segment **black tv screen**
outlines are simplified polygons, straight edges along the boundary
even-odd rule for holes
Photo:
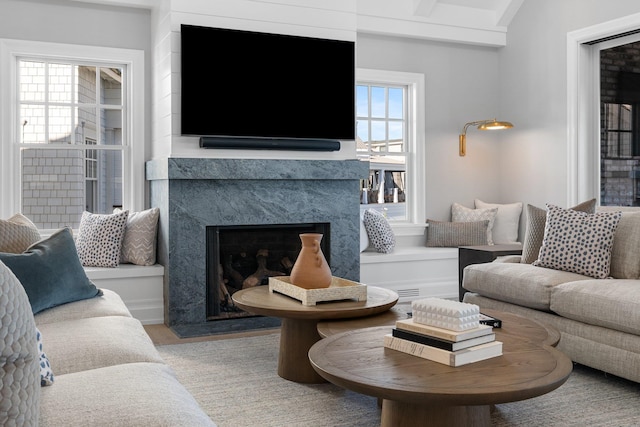
[[[181,25],[181,134],[186,135],[240,137],[346,140],[355,140],[355,42],[185,25]]]

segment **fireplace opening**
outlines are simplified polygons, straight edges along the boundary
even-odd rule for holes
[[[268,278],[274,276],[289,276],[301,248],[300,233],[322,233],[321,249],[330,266],[330,223],[302,223],[298,224],[226,226],[206,226],[206,242],[207,320],[212,321],[256,316],[239,309],[234,305],[231,296],[239,290],[251,287],[268,285]]]

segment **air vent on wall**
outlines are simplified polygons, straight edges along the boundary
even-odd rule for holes
[[[397,290],[397,292],[400,298],[418,297],[420,293],[418,288],[413,288],[415,289],[405,289]]]

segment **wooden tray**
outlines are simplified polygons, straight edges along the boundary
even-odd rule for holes
[[[269,277],[269,291],[283,294],[298,300],[305,306],[313,306],[318,302],[348,300],[354,299],[358,301],[363,301],[367,299],[367,290],[366,285],[356,282],[336,277],[332,277],[332,281],[330,286],[326,288],[312,289],[307,289],[291,284],[289,276]]]

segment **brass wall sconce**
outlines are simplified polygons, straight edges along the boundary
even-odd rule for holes
[[[466,156],[466,134],[468,126],[476,126],[480,130],[489,130],[508,129],[513,127],[513,123],[502,121],[497,121],[495,118],[491,120],[483,120],[470,122],[465,124],[462,132],[459,136],[459,156]]]

